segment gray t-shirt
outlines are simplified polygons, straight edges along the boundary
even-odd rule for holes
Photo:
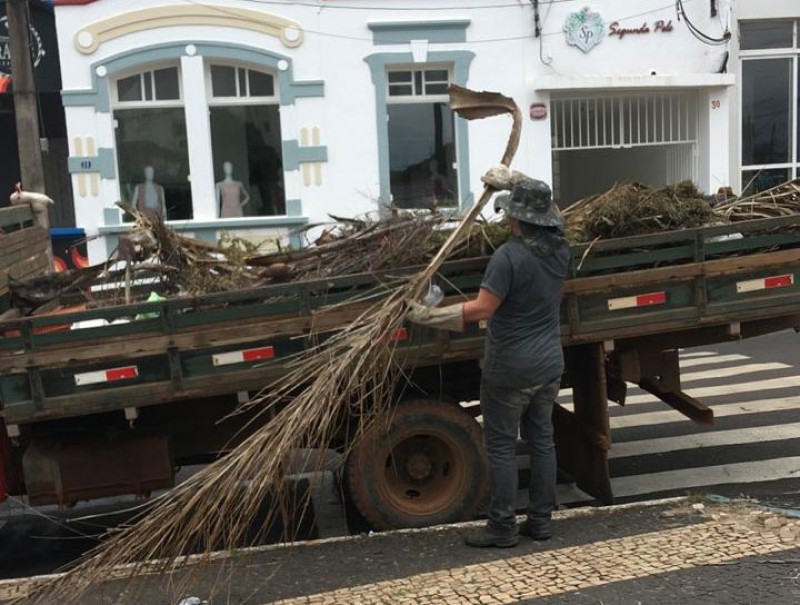
[[[543,385],[559,378],[563,372],[564,366],[560,335],[560,307],[563,283],[567,273],[570,256],[569,246],[565,244],[557,247],[550,256],[538,256],[531,252],[521,238],[515,237],[499,247],[489,261],[481,285],[503,300],[489,321],[484,352],[483,377],[490,383],[515,388]]]

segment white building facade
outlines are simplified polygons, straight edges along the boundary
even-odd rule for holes
[[[738,35],[732,40],[730,68],[737,78],[736,94],[733,99],[731,115],[731,132],[737,133],[732,142],[732,184],[736,190],[748,192],[762,190],[800,176],[800,42],[800,3],[796,0],[735,0],[733,8],[738,21]]]
[[[128,226],[115,201],[164,203],[170,225],[191,236],[214,241],[226,232],[253,238],[283,236],[337,216],[379,212],[391,203],[399,207],[468,207],[483,188],[479,176],[499,159],[510,132],[510,120],[501,117],[469,122],[453,116],[447,105],[447,84],[500,92],[514,99],[525,114],[521,144],[513,166],[550,183],[562,206],[624,180],[659,185],[690,179],[708,193],[741,180],[739,117],[741,98],[734,85],[749,51],[739,50],[736,6],[745,0],[684,0],[667,8],[662,0],[532,1],[504,0],[310,0],[303,2],[254,0],[168,1],[55,0],[77,224],[98,237],[89,244],[92,261],[106,257]],[[794,95],[797,87],[797,26],[792,20],[792,47],[779,49],[794,65]]]

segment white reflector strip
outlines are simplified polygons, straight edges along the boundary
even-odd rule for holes
[[[785,274],[783,275],[773,276],[765,278],[737,282],[737,293],[749,292],[766,289],[781,288],[792,286],[794,283],[794,274]]]
[[[655,292],[634,296],[611,299],[608,300],[608,308],[610,311],[622,309],[648,306],[664,304],[666,301],[666,291]]]
[[[75,374],[74,377],[76,385],[79,386],[124,380],[138,377],[138,366],[125,366],[104,370]]]
[[[218,366],[242,363],[273,358],[275,356],[274,347],[270,346],[266,347],[256,348],[229,352],[212,355],[212,361],[214,366]]]

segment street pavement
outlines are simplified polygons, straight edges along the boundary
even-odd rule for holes
[[[762,507],[750,502],[731,502],[688,498],[650,503],[558,511],[554,523],[554,538],[544,543],[523,538],[517,547],[506,549],[472,549],[463,544],[464,535],[480,526],[478,522],[422,530],[400,531],[253,549],[190,564],[169,574],[121,578],[128,570],[79,596],[80,604],[151,605],[206,603],[210,605],[263,605],[274,603],[289,605],[504,605],[508,604],[597,605],[757,604],[788,605],[800,602],[800,511]],[[37,581],[0,582],[0,600],[24,596]],[[59,602],[45,597],[41,604]]]
[[[314,528],[305,537],[334,539],[254,553],[243,558],[252,561],[257,556],[273,557],[267,567],[258,562],[241,582],[253,594],[244,595],[236,583],[224,599],[203,583],[196,592],[215,603],[267,603],[282,599],[312,603],[513,603],[616,604],[657,603],[797,603],[800,580],[800,553],[796,544],[782,541],[778,527],[767,536],[763,527],[736,537],[744,552],[733,550],[718,561],[705,551],[700,559],[660,541],[656,534],[702,524],[710,531],[700,542],[708,541],[730,524],[720,524],[726,512],[695,511],[687,500],[681,515],[659,507],[624,507],[590,508],[591,499],[565,480],[559,487],[558,534],[547,544],[524,543],[508,552],[477,553],[461,545],[465,526],[346,539],[340,538],[360,526],[342,506],[340,488],[331,471],[310,480],[314,491]],[[800,459],[799,334],[787,332],[758,339],[681,352],[684,389],[710,406],[716,415],[714,428],[698,427],[667,406],[632,386],[626,407],[611,404],[612,448],[609,461],[613,485],[619,504],[689,493],[752,497],[764,504],[800,508]],[[10,513],[0,531],[0,559],[6,577],[50,572],[96,543],[92,538],[81,542],[74,519],[88,514],[79,533],[99,535],[106,520],[78,509],[39,517],[37,512],[24,509],[24,523]],[[402,592],[397,583],[406,578],[413,587],[424,586],[429,574],[440,584],[443,572],[469,585],[461,573],[478,577],[486,564],[489,574],[507,579],[499,585],[477,581],[483,601],[444,592],[431,601],[416,593],[412,601],[361,596],[375,584]],[[545,594],[507,590],[507,586],[548,585],[547,578],[521,571],[556,566],[558,572],[546,572],[557,578],[575,556],[575,564],[600,574]],[[668,567],[660,558],[650,575],[636,569],[647,557],[634,547],[640,542],[696,563]],[[141,603],[177,604],[182,597],[172,577],[169,590],[149,594]],[[576,554],[605,544],[618,558],[596,557],[603,565],[587,563]],[[692,545],[693,537],[679,532],[673,536],[681,544]],[[634,577],[619,577],[612,569],[634,569]],[[521,488],[517,505],[525,507],[526,490]],[[570,392],[562,392],[560,403],[570,406]],[[527,459],[520,457],[524,479]],[[781,544],[780,551],[760,551]],[[270,580],[262,587],[261,576]],[[313,594],[316,600],[301,600]]]

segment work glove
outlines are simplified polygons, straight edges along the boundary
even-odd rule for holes
[[[424,326],[456,332],[464,332],[464,326],[462,308],[463,304],[458,304],[437,308],[427,307],[414,301],[407,301],[409,309],[406,319],[411,322]]]
[[[497,164],[489,169],[481,178],[482,182],[491,187],[498,190],[511,190],[515,182],[527,176],[517,170],[512,170],[508,167],[502,164]]]

